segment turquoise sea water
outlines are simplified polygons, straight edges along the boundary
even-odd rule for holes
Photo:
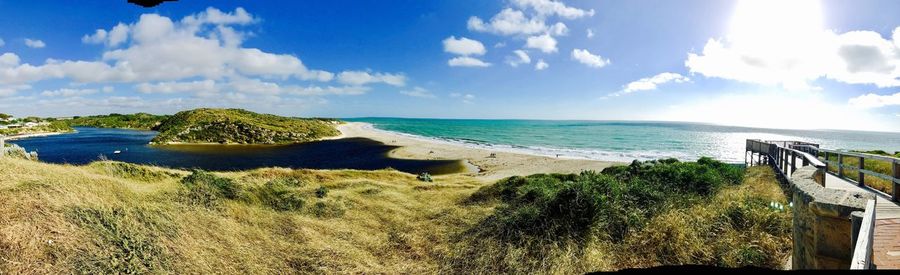
[[[694,160],[702,156],[709,156],[723,161],[738,163],[744,160],[745,140],[749,138],[772,140],[797,140],[818,143],[824,148],[841,149],[900,151],[900,133],[865,132],[830,130],[790,130],[753,128],[687,123],[661,122],[515,120],[417,119],[393,118],[354,118],[345,120],[372,124],[374,128],[421,137],[504,151],[512,151],[542,155],[615,161],[644,160],[673,157],[683,160]]]

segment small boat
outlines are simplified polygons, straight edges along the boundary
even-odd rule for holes
[[[121,151],[119,150],[117,150],[112,153],[116,154],[121,154]]]

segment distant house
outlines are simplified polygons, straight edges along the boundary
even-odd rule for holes
[[[74,119],[74,117],[57,117],[56,120],[69,120]]]
[[[5,125],[10,129],[21,128],[24,126],[21,124],[15,123],[17,124],[13,124]]]
[[[39,125],[39,123],[31,122],[26,122],[24,125],[24,127],[29,128],[34,127]]]

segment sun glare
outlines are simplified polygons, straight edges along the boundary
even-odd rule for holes
[[[821,31],[823,27],[823,16],[820,1],[812,0],[792,0],[788,1],[770,0],[742,0],[738,4],[731,21],[730,32],[731,39],[745,40],[784,38]]]

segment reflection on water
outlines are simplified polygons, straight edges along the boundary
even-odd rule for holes
[[[177,168],[196,168],[219,171],[230,170],[243,170],[264,167],[278,167],[324,169],[354,169],[371,170],[389,168],[411,173],[427,172],[438,175],[462,171],[466,167],[459,161],[437,160],[412,160],[389,158],[387,153],[398,147],[363,138],[355,138],[321,141],[301,144],[278,146],[236,145],[148,145],[149,141],[155,136],[157,132],[116,129],[79,128],[77,133],[12,141],[29,150],[37,151],[42,161],[56,163],[85,164],[103,157],[112,160]],[[121,150],[120,154],[113,153]]]

